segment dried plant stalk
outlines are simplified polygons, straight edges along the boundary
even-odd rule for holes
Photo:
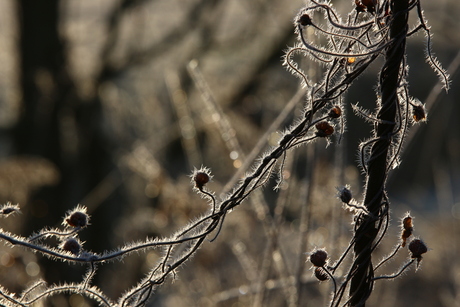
[[[388,175],[388,165],[391,160],[389,152],[397,121],[398,95],[399,82],[403,67],[408,26],[408,0],[396,0],[391,2],[393,15],[389,33],[391,43],[386,52],[385,62],[380,75],[380,84],[382,101],[377,116],[378,122],[375,126],[375,134],[377,139],[373,144],[367,166],[367,178],[364,204],[369,213],[358,219],[356,233],[356,242],[354,247],[355,257],[353,265],[354,275],[351,281],[350,292],[350,306],[364,306],[367,299],[372,291],[374,274],[371,256],[379,230],[376,224],[376,218],[385,214],[383,206],[386,180]]]

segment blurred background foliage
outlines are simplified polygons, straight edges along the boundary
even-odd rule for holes
[[[203,164],[212,169],[214,177],[209,187],[218,194],[229,189],[228,183],[238,170],[245,167],[245,157],[263,136],[268,146],[277,140],[277,133],[263,134],[298,91],[299,81],[281,66],[283,50],[295,43],[292,20],[304,2],[299,0],[2,0],[0,10],[0,202],[20,203],[22,214],[2,221],[1,228],[27,236],[42,227],[59,225],[66,211],[80,204],[88,207],[92,224],[82,235],[86,248],[98,252],[149,236],[167,236],[207,209],[207,203],[191,191],[189,173]],[[322,142],[298,149],[286,159],[285,180],[277,194],[273,192],[274,181],[229,215],[217,240],[204,246],[176,276],[177,281],[164,285],[151,301],[154,306],[290,306],[297,300],[304,305],[319,306],[327,303],[330,284],[314,281],[304,254],[316,247],[326,247],[334,260],[349,243],[351,215],[343,210],[336,196],[336,186],[349,184],[359,200],[363,180],[355,163],[358,141],[369,137],[370,126],[354,115],[349,108],[346,112],[347,128],[340,145]],[[453,78],[449,95],[441,91],[436,75],[424,61],[425,42],[422,33],[409,38],[407,63],[410,67],[410,93],[428,105],[428,121],[411,129],[403,154],[401,166],[393,171],[388,186],[393,217],[388,236],[377,257],[387,254],[398,241],[399,220],[407,210],[415,217],[415,234],[422,237],[431,249],[417,274],[412,271],[393,282],[378,282],[368,306],[460,306],[459,220],[460,216],[460,114],[458,80],[460,37],[460,2],[453,0],[422,1],[434,37],[433,50]],[[84,267],[68,267],[20,249],[2,246],[0,250],[0,283],[12,291],[22,291],[24,285],[43,277],[51,283],[80,280]],[[94,282],[114,299],[146,273],[156,261],[161,250],[103,266]],[[379,67],[375,66],[355,83],[347,95],[346,103],[357,103],[373,111]],[[55,298],[46,304],[53,306],[92,306],[92,302],[77,296]],[[204,100],[188,69],[194,65],[207,84],[211,98]],[[298,99],[297,106],[277,129],[281,131],[301,112],[303,99]],[[297,58],[304,69],[321,77],[321,68],[305,59]],[[385,267],[386,273],[396,270],[408,256],[404,254]],[[338,11],[347,12],[352,8],[352,1],[334,0]]]

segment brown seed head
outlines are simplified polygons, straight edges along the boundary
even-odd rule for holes
[[[415,122],[424,121],[426,118],[426,114],[425,109],[423,105],[419,104],[419,105],[412,106],[412,112],[413,118]]]
[[[328,117],[335,118],[333,119],[338,118],[341,116],[342,112],[341,108],[338,106],[336,106],[334,107],[330,110],[328,115],[330,116]]]
[[[77,227],[82,228],[87,226],[89,221],[89,217],[87,213],[86,215],[86,212],[78,211],[74,211],[76,212],[71,213],[69,217],[65,220],[69,226],[73,227]]]
[[[205,184],[209,182],[210,178],[210,176],[205,172],[201,172],[199,171],[194,175],[193,179],[195,183],[196,188],[201,189],[203,188]]]
[[[325,137],[329,136],[334,132],[334,128],[326,121],[322,121],[318,123],[315,126],[317,130],[316,135],[319,137]]]
[[[349,204],[350,202],[353,198],[351,190],[348,188],[351,188],[347,185],[341,188],[337,188],[338,190],[338,196],[343,203]]]
[[[322,249],[317,249],[319,250],[315,250],[310,256],[310,261],[314,266],[318,267],[322,267],[326,264],[328,256],[327,252],[326,251]]]
[[[415,239],[410,242],[408,247],[410,252],[411,252],[411,258],[415,258],[420,259],[422,258],[422,254],[426,253],[428,250],[427,246],[426,245],[422,240],[418,239]]]
[[[403,248],[406,244],[406,240],[412,235],[413,231],[412,217],[408,215],[403,219],[402,223],[402,227],[403,229],[401,234],[402,244],[401,244]]]
[[[78,239],[72,238],[67,238],[65,242],[63,242],[61,246],[62,248],[63,249],[70,252],[75,255],[78,255],[80,252],[81,248],[81,244]]]
[[[19,205],[14,205],[9,202],[8,202],[2,206],[0,206],[0,216],[6,217],[7,216],[13,213],[21,212],[20,211]]]
[[[323,268],[320,267],[316,267],[318,268],[315,268],[314,274],[317,279],[321,281],[325,281],[328,280],[329,277]]]
[[[5,208],[1,210],[1,212],[3,215],[7,215],[13,212],[15,212],[17,211],[13,208]]]
[[[405,247],[407,238],[409,238],[412,234],[412,228],[408,229],[404,229],[401,235],[402,242],[401,246],[404,247]]]
[[[403,220],[403,228],[406,229],[412,229],[413,227],[412,221],[412,217],[408,215],[409,216],[406,216]]]
[[[311,19],[309,15],[307,14],[302,14],[298,19],[297,21],[300,25],[305,26],[311,25],[313,24]]]

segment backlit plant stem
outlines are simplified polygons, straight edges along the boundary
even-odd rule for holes
[[[390,39],[391,43],[386,51],[385,63],[380,73],[381,105],[377,117],[380,121],[374,125],[375,137],[379,139],[372,145],[371,153],[367,165],[366,189],[364,203],[369,213],[368,215],[361,214],[361,216],[357,221],[357,226],[355,235],[356,241],[354,248],[355,257],[352,269],[354,272],[350,288],[350,306],[364,306],[367,299],[372,291],[374,274],[371,256],[375,239],[378,235],[377,218],[383,214],[382,209],[385,190],[385,184],[388,173],[389,151],[394,130],[397,120],[398,97],[397,93],[399,84],[399,80],[404,60],[406,42],[409,0],[395,0],[391,2]]]

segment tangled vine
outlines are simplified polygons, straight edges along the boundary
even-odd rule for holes
[[[359,145],[360,166],[366,177],[364,198],[361,202],[354,198],[348,186],[339,189],[339,199],[355,212],[353,237],[338,260],[330,264],[326,250],[316,250],[309,254],[318,280],[332,280],[333,290],[330,306],[364,306],[377,280],[395,278],[413,264],[418,265],[427,249],[425,243],[417,238],[406,244],[413,231],[412,217],[408,214],[402,220],[401,242],[387,257],[375,266],[372,262],[372,254],[384,237],[390,220],[390,202],[384,186],[389,172],[400,163],[399,157],[404,139],[410,126],[426,118],[426,111],[422,103],[409,95],[407,78],[408,72],[405,56],[406,39],[418,31],[424,31],[427,40],[426,59],[443,83],[447,91],[449,84],[448,76],[431,52],[431,32],[425,20],[419,0],[356,0],[353,10],[343,19],[329,1],[310,0],[296,17],[294,23],[299,43],[285,52],[284,65],[301,80],[302,85],[307,91],[307,100],[301,117],[284,132],[278,144],[261,157],[250,172],[221,200],[205,187],[211,177],[209,169],[203,168],[194,171],[191,178],[194,189],[210,202],[210,210],[169,237],[150,239],[125,245],[114,251],[99,253],[85,250],[78,236],[79,232],[88,228],[90,217],[82,205],[67,213],[62,228],[46,228],[28,237],[18,236],[0,229],[0,238],[13,246],[20,246],[56,260],[87,265],[88,269],[81,282],[48,286],[43,280],[31,285],[20,294],[10,293],[4,288],[0,287],[0,303],[4,306],[29,306],[39,301],[61,293],[77,293],[93,299],[101,306],[145,306],[154,291],[170,277],[175,277],[175,270],[187,261],[208,240],[212,242],[218,235],[228,213],[238,206],[256,190],[266,184],[276,168],[282,172],[286,155],[295,147],[312,143],[318,139],[329,139],[333,135],[342,135],[344,131],[344,95],[354,81],[379,57],[384,57],[385,61],[380,73],[375,111],[371,112],[356,105],[351,106],[355,113],[373,125],[373,131],[371,137]],[[106,296],[101,290],[91,283],[99,266],[108,261],[119,261],[130,254],[150,249],[163,249],[163,257],[140,282],[115,301]],[[411,258],[399,271],[392,274],[376,276],[376,271],[407,244]],[[321,64],[324,74],[320,82],[314,83],[293,59],[295,55],[301,55]],[[353,262],[345,276],[336,276],[337,269],[352,252]],[[1,215],[6,216],[18,211],[20,207],[7,203],[0,210]],[[408,15],[414,12],[418,17],[418,22],[412,29],[408,29]],[[305,33],[311,29],[318,35],[316,41],[310,41]],[[61,243],[57,246],[47,245],[48,238],[57,238]]]

